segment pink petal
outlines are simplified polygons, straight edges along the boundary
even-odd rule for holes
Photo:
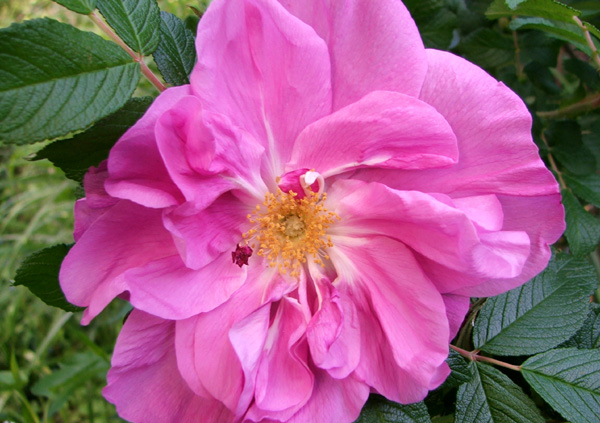
[[[199,24],[196,42],[198,61],[191,76],[193,90],[200,98],[204,107],[230,117],[234,124],[247,131],[262,142],[270,157],[265,172],[272,180],[283,172],[283,165],[289,158],[293,142],[302,128],[331,111],[330,64],[326,45],[311,28],[292,16],[276,0],[214,1]]]
[[[140,268],[132,269],[125,273],[125,279],[130,290],[130,302],[136,308],[166,319],[184,319],[200,313],[210,311],[225,302],[246,281],[246,270],[239,267],[231,262],[231,254],[227,252],[220,255],[212,262],[200,269],[194,270],[187,268],[179,255],[169,257],[153,261]]]
[[[331,423],[352,422],[356,420],[369,395],[369,387],[363,382],[359,381],[352,376],[341,379],[334,379],[330,375],[323,371],[315,371],[315,383],[312,394],[309,400],[287,423],[303,423],[315,421],[315,416],[318,416],[318,423]]]
[[[382,90],[396,91],[412,96],[418,96],[427,70],[427,61],[424,48],[417,28],[407,10],[400,1],[390,0],[379,0],[375,8],[371,0],[355,0],[307,1],[279,0],[292,13],[314,28],[318,35],[326,41],[330,52],[332,68],[334,111],[358,100],[371,91]]]
[[[357,376],[383,395],[394,401],[408,403],[422,400],[438,375],[438,368],[443,365],[448,353],[449,326],[442,297],[435,286],[424,274],[409,249],[399,242],[383,237],[357,238],[336,237],[332,240],[336,247],[329,249],[332,260],[339,274],[344,276],[344,287],[356,303],[361,327],[361,351],[360,362],[355,372]]]
[[[198,396],[191,391],[178,372],[174,348],[174,322],[168,321],[134,310],[129,316],[118,338],[112,360],[112,367],[108,374],[108,385],[104,388],[103,393],[107,400],[116,405],[118,413],[122,418],[140,423],[188,423],[197,422],[200,415],[204,421],[228,423],[233,421],[233,416],[221,403],[211,398]]]
[[[190,94],[190,89],[188,85],[170,88],[157,97],[142,118],[126,132],[111,150],[108,161],[108,166],[110,177],[106,183],[106,189],[111,196],[119,198],[128,199],[148,207],[156,207],[160,208],[179,203],[182,198],[182,194],[170,178],[159,152],[156,143],[154,128],[157,119],[183,97]]]
[[[299,305],[296,301],[284,297],[279,304],[268,332],[263,354],[256,378],[255,402],[247,414],[253,419],[257,419],[268,417],[282,419],[281,415],[290,416],[307,401],[311,394],[313,383],[313,376],[307,365],[307,357],[308,349],[306,343],[299,343],[306,329],[306,321]]]
[[[421,169],[435,167],[445,167],[457,162],[458,156],[455,137],[448,123],[433,108],[417,99],[399,93],[378,91],[369,94],[360,100],[312,124],[301,132],[294,146],[291,161],[286,167],[290,170],[300,168],[308,168],[315,169],[326,177],[344,172],[354,168],[367,166],[384,168]]]
[[[335,228],[336,233],[345,234],[382,234],[399,240],[420,254],[446,267],[478,276],[495,277],[513,277],[519,275],[529,254],[529,239],[526,233],[521,231],[507,232],[480,233],[467,214],[455,207],[448,197],[440,195],[435,196],[415,191],[400,191],[391,189],[382,184],[345,180],[341,180],[334,183],[329,192],[328,201],[336,206],[335,211],[343,218]],[[492,216],[498,213],[497,202],[490,202]],[[443,291],[457,289],[455,287],[444,287]]]
[[[249,188],[253,194],[262,186],[258,199],[263,200],[262,192],[266,191],[259,173],[260,167],[260,160],[264,150],[251,136],[233,128],[227,118],[203,110],[199,99],[193,96],[188,96],[182,98],[169,110],[158,119],[155,129],[158,148],[171,177],[188,201],[192,202],[200,209],[205,207],[222,193],[234,188]]]
[[[322,300],[319,308],[312,318],[306,330],[306,334],[310,349],[312,359],[315,366],[328,371],[330,375],[338,379],[346,378],[357,366],[360,358],[360,330],[356,308],[352,300],[346,296],[341,296],[329,281],[325,280],[317,286],[321,293]]]
[[[164,225],[172,234],[181,256],[188,268],[198,269],[210,263],[223,253],[235,251],[237,243],[242,241],[243,230],[248,228],[249,223],[246,216],[252,209],[242,203],[231,194],[227,193],[220,197],[204,210],[196,208],[193,203],[185,203],[164,215]]]
[[[161,210],[149,209],[122,199],[101,216],[91,225],[69,252],[62,264],[59,276],[61,287],[68,300],[74,304],[85,307],[95,303],[94,311],[86,315],[85,322],[89,322],[104,306],[125,289],[121,276],[126,270],[143,265],[151,261],[177,254],[170,235],[162,226]]]
[[[260,324],[260,319],[250,326],[246,325],[242,322],[269,302],[278,300],[289,288],[279,277],[277,273],[271,270],[267,272],[258,269],[254,273],[250,273],[247,281],[228,301],[212,311],[199,314],[191,318],[177,322],[176,331],[176,349],[178,366],[182,375],[192,390],[198,394],[208,392],[234,412],[238,412],[241,405],[248,405],[246,389],[254,380],[250,378],[255,372],[257,358],[251,353],[244,353],[244,347],[240,345],[240,337],[253,339],[252,348],[259,346],[261,351],[267,335],[267,320]],[[258,313],[268,320],[268,314]],[[242,358],[249,360],[241,363]],[[247,333],[243,328],[249,329]]]
[[[469,309],[470,303],[470,298],[466,296],[447,294],[442,295],[446,309],[446,314],[449,324],[449,343],[456,336],[460,328]]]

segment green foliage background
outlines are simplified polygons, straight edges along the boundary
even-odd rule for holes
[[[453,343],[461,354],[452,350],[448,361],[453,371],[448,381],[422,403],[401,407],[373,395],[360,417],[359,423],[435,422],[564,422],[567,415],[572,422],[595,422],[600,414],[600,311],[598,290],[600,227],[598,212],[600,205],[600,76],[600,59],[594,51],[600,44],[595,37],[593,49],[572,17],[575,12],[547,0],[404,0],[418,25],[426,46],[455,52],[477,64],[520,94],[534,116],[533,135],[541,154],[561,184],[567,216],[567,231],[556,247],[557,254],[546,271],[522,287],[489,300],[474,299],[465,325]],[[48,306],[19,283],[39,287],[72,242],[72,207],[75,199],[83,194],[78,182],[88,163],[74,161],[64,153],[91,135],[110,141],[118,132],[107,133],[101,124],[66,141],[28,145],[0,145],[0,422],[121,422],[112,406],[100,396],[115,339],[131,306],[117,300],[87,327],[79,326],[79,313]],[[101,33],[88,17],[72,12],[49,0],[0,1],[0,27],[46,15],[84,30]],[[600,38],[600,1],[563,1],[584,13],[579,16],[593,36]],[[204,11],[207,2],[195,0],[157,0],[160,7],[194,26],[194,14],[189,5]],[[156,96],[157,90],[144,78],[140,78],[133,97]],[[36,250],[56,244],[66,244],[30,257],[20,273],[15,274],[21,261]],[[168,83],[182,84],[186,77],[160,69]],[[156,75],[160,71],[150,57],[145,62]],[[46,302],[61,306],[61,299],[45,297]],[[126,105],[130,112],[140,105]],[[169,50],[157,53],[169,57]],[[483,352],[470,355],[475,348]]]

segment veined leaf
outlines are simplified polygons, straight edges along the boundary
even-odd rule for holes
[[[573,23],[573,16],[578,16],[581,14],[578,10],[552,0],[494,0],[487,10],[485,14],[489,19],[496,19],[502,17],[510,17],[516,15],[538,17],[566,22]]]
[[[460,386],[457,396],[457,403],[455,421],[462,423],[512,423],[516,422],[543,423],[545,422],[532,400],[524,394],[520,387],[515,384],[506,376],[496,369],[488,365],[477,363],[471,363],[473,374],[471,381]]]
[[[470,60],[485,68],[505,66],[513,62],[515,57],[513,41],[499,33],[488,28],[481,28],[474,31],[462,40],[459,45],[461,50],[467,57]]]
[[[405,405],[394,403],[378,396],[371,396],[364,408],[363,408],[359,417],[354,423],[432,423],[427,408],[423,402]]]
[[[558,255],[550,263],[546,270],[524,285],[508,292],[488,299],[475,322],[473,339],[475,347],[490,353],[507,356],[528,355],[548,350],[566,341],[575,334],[587,318],[588,310],[589,296],[597,284],[595,272],[593,268],[588,262],[565,255]]]
[[[78,311],[82,309],[71,304],[67,301],[60,287],[58,277],[59,272],[62,261],[69,251],[70,246],[61,244],[37,251],[27,257],[23,262],[17,271],[14,285],[24,285],[33,293],[48,305],[60,308],[67,311]]]
[[[157,48],[159,41],[160,11],[155,0],[98,0],[98,8],[108,23],[115,31],[120,38],[133,50],[144,55],[150,54]]]
[[[90,166],[97,166],[102,160],[106,159],[111,148],[116,142],[144,113],[152,102],[152,98],[148,97],[133,98],[115,113],[101,120],[85,132],[76,135],[72,138],[51,143],[36,154],[35,160],[48,159],[56,166],[62,169],[68,178],[81,182]]]
[[[564,344],[560,347],[575,347],[581,349],[585,349],[600,348],[600,305],[595,303],[591,303],[587,319],[577,333],[568,341]]]
[[[80,31],[71,26],[47,18],[29,21],[0,30],[0,142],[24,144],[58,137],[83,128],[117,110],[128,100],[136,86],[139,78],[139,65],[117,45],[89,32]]]
[[[600,349],[580,350],[572,348],[563,348],[549,351],[530,358],[522,364],[522,374],[526,380],[545,401],[567,419],[574,423],[596,423],[600,414]]]
[[[593,174],[581,176],[572,176],[567,174],[563,174],[564,179],[569,188],[579,197],[591,204],[597,207],[600,207],[600,175],[593,173]]]
[[[57,3],[75,12],[82,14],[87,15],[93,12],[96,7],[96,0],[52,0]]]
[[[567,227],[565,233],[568,242],[573,255],[578,256],[584,256],[594,251],[600,242],[600,223],[597,218],[588,213],[581,205],[570,190],[565,189],[561,191],[563,204],[565,208]]]
[[[471,380],[472,376],[472,371],[469,365],[461,355],[452,349],[450,349],[449,355],[446,361],[451,369],[451,373],[448,377],[444,383],[444,386],[451,387],[455,387],[467,382]]]
[[[569,23],[552,21],[544,18],[534,17],[530,17],[528,18],[517,18],[512,20],[509,25],[509,28],[514,31],[522,29],[537,29],[545,32],[550,36],[557,39],[571,43],[581,50],[589,54],[593,53],[587,43],[583,33],[573,22]]]
[[[180,85],[189,84],[189,76],[192,70],[196,60],[196,53],[193,34],[186,26],[184,22],[175,16],[167,12],[161,11],[160,40],[158,46],[153,55],[158,68],[167,83],[174,85]]]

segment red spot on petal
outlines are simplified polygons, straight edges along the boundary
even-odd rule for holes
[[[242,246],[238,244],[235,251],[231,253],[232,255],[232,262],[236,264],[240,267],[244,265],[248,265],[248,260],[252,255],[253,251],[251,247],[246,245]]]

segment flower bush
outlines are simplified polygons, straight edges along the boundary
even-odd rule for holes
[[[556,181],[541,160],[531,137],[531,116],[517,95],[476,66],[453,54],[424,48],[414,22],[400,1],[336,1],[214,0],[200,22],[196,42],[198,57],[189,85],[167,89],[112,149],[108,160],[87,173],[84,182],[86,197],[76,203],[75,243],[62,265],[59,281],[69,301],[85,308],[83,323],[88,324],[116,295],[129,300],[134,307],[117,341],[104,395],[125,419],[141,422],[353,422],[372,391],[402,404],[420,401],[448,377],[448,343],[456,334],[469,307],[469,298],[495,295],[521,285],[544,269],[551,255],[549,247],[564,231],[564,214]]]

